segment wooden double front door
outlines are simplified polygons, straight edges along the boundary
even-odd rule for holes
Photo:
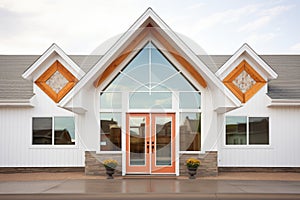
[[[175,173],[175,113],[131,113],[127,115],[126,144],[126,174],[160,174],[162,173],[171,174]]]

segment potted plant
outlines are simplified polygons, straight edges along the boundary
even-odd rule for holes
[[[186,160],[186,163],[189,175],[189,179],[193,179],[197,178],[194,176],[197,174],[197,170],[200,165],[200,160],[194,158],[190,158]]]
[[[108,179],[113,179],[113,175],[115,172],[116,166],[117,168],[118,162],[116,160],[112,159],[106,159],[108,160],[104,160],[103,164],[106,170],[107,178]]]

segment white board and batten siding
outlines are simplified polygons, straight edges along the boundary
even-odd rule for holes
[[[84,167],[84,149],[78,138],[79,136],[77,132],[75,133],[76,141],[76,145],[53,146],[45,145],[32,145],[32,117],[41,117],[64,116],[74,116],[74,114],[61,108],[58,108],[55,104],[45,93],[35,86],[34,89],[36,94],[35,98],[36,106],[32,108],[12,107],[0,107],[0,131],[1,129],[0,138],[0,167]]]
[[[230,145],[232,146],[225,145],[225,121],[224,121],[222,138],[220,140],[218,155],[218,166],[221,167],[300,167],[300,159],[299,155],[300,149],[300,107],[267,107],[268,103],[268,98],[266,95],[266,86],[254,96],[241,108],[226,113],[226,115],[231,116],[265,117],[269,117],[269,139],[270,145],[252,145],[244,146],[240,145],[238,146]]]

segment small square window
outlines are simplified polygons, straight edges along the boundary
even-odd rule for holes
[[[74,118],[72,117],[55,117],[54,120],[54,143],[56,145],[74,145],[75,143],[75,125]]]
[[[247,143],[247,118],[242,116],[227,116],[226,119],[226,144],[229,145],[246,145]]]
[[[267,117],[249,117],[249,144],[256,145],[268,145],[269,143],[269,118]]]
[[[33,135],[32,144],[47,145],[52,144],[52,118],[50,117],[44,117],[40,118],[33,118],[32,121],[32,125]]]

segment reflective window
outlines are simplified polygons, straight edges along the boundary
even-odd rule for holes
[[[100,147],[101,151],[120,151],[121,149],[121,113],[100,113],[100,124],[101,128],[100,135]]]
[[[227,116],[226,119],[226,144],[231,145],[247,145],[245,144],[254,145],[268,145],[269,143],[269,118],[267,117],[249,117],[247,123],[247,117],[245,116]],[[247,138],[249,138],[249,141],[247,141]],[[247,127],[248,125],[248,129],[247,131]]]
[[[120,109],[122,106],[122,94],[119,92],[105,92],[100,95],[100,108],[103,109]]]
[[[55,117],[54,120],[54,144],[61,145],[70,145],[75,144],[75,125],[74,118],[72,117]]]
[[[180,113],[180,151],[200,151],[201,147],[201,113]]]
[[[227,116],[226,119],[226,144],[229,145],[243,145],[247,144],[247,138],[246,134],[247,128],[246,124],[247,122],[247,118],[242,116]]]
[[[249,117],[249,144],[255,144],[259,145],[261,144],[268,145],[269,143],[269,118],[267,117]]]
[[[179,108],[184,109],[201,109],[201,98],[200,93],[194,92],[180,92],[179,95],[179,101],[180,103]]]
[[[163,55],[161,51],[156,48],[150,41],[144,48],[140,50],[137,54],[124,68],[105,90],[106,91],[147,91],[195,91],[195,88],[191,84],[171,62]],[[165,88],[162,90],[160,89]]]
[[[129,119],[130,140],[130,165],[134,165],[136,166],[141,165],[145,165],[146,160],[145,159],[145,152],[146,154],[145,147],[145,138],[147,134],[145,131],[147,131],[146,124],[146,118],[144,117],[132,117],[132,115]]]
[[[52,144],[52,119],[51,117],[47,117],[35,118],[35,116],[32,120],[32,124],[33,136],[32,144],[34,144],[47,145]]]
[[[75,145],[75,124],[74,117],[54,117],[54,119],[51,117],[34,117],[32,120],[33,133],[33,137],[32,144],[35,145],[52,145],[54,141],[55,146],[56,145]]]
[[[155,108],[168,109],[172,108],[172,93],[170,92],[150,92],[152,93],[146,92],[137,92],[133,93],[130,93],[129,100],[129,106],[130,108],[141,109]]]

